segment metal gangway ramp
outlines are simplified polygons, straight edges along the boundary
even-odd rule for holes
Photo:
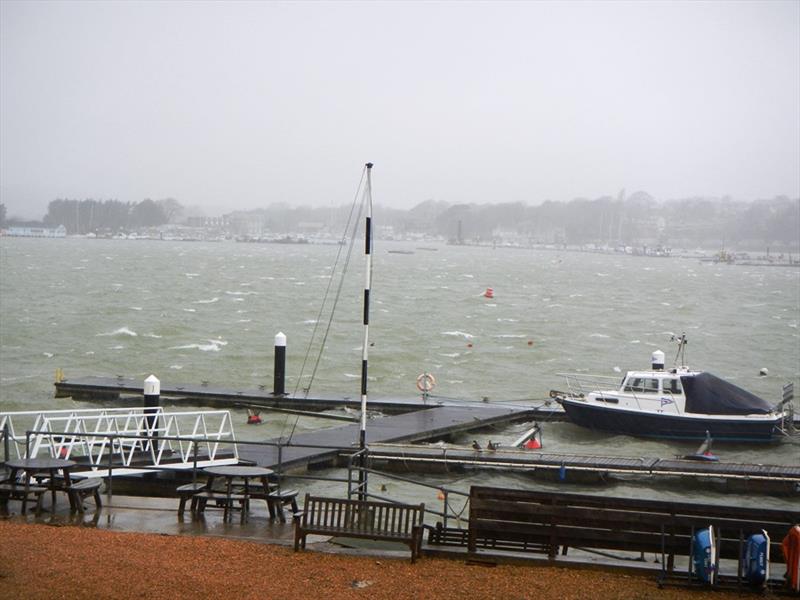
[[[239,456],[230,412],[226,410],[165,412],[161,407],[121,408],[0,412],[0,435],[3,439],[4,460],[44,456],[66,458],[77,462],[80,474],[84,477],[133,474],[162,470],[188,470],[198,467],[239,463]]]

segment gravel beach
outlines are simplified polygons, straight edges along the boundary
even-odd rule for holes
[[[753,594],[671,588],[658,589],[654,575],[637,576],[603,571],[540,566],[477,565],[455,560],[424,558],[412,565],[408,559],[355,556],[308,551],[297,554],[287,547],[217,538],[118,532],[82,527],[16,523],[0,519],[0,597],[17,599],[180,598],[342,599],[365,598],[372,600],[429,599],[528,599],[532,600],[603,599],[712,599],[745,598]]]

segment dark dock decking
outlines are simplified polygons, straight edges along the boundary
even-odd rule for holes
[[[370,459],[388,464],[401,463],[408,469],[429,467],[437,464],[449,467],[497,468],[521,471],[547,470],[560,474],[563,479],[570,479],[580,472],[597,475],[610,474],[629,474],[653,477],[681,476],[737,480],[743,484],[749,484],[754,488],[769,488],[790,493],[800,493],[800,465],[780,465],[746,464],[638,457],[555,454],[546,453],[538,450],[521,450],[513,448],[500,448],[494,451],[432,446],[427,447],[391,445],[387,446],[373,445],[370,449]]]
[[[182,400],[192,404],[202,404],[228,408],[240,406],[312,411],[319,411],[344,408],[360,411],[360,397],[351,397],[317,396],[313,397],[295,396],[289,394],[275,395],[264,386],[257,388],[235,388],[215,386],[208,383],[176,385],[161,381],[160,392],[162,397]],[[79,378],[64,379],[55,382],[56,397],[70,397],[83,400],[115,400],[123,396],[143,395],[143,382],[121,376],[112,377],[88,376]],[[472,404],[482,409],[493,407],[492,403],[456,401],[432,397],[426,400],[419,397],[399,397],[395,398],[369,398],[369,408],[388,414],[400,414],[438,406],[461,406]],[[532,418],[544,420],[566,418],[563,409],[554,401],[547,399],[540,402],[540,406],[525,406],[520,402],[511,407],[531,414]]]
[[[531,411],[515,408],[478,405],[474,406],[447,406],[433,407],[409,413],[368,420],[367,433],[367,444],[424,441],[511,420],[532,418]],[[354,424],[300,434],[293,437],[290,446],[282,446],[280,460],[277,447],[244,445],[240,446],[239,454],[241,459],[250,461],[260,466],[275,468],[280,462],[284,469],[329,462],[338,456],[342,448],[357,448],[359,425]]]

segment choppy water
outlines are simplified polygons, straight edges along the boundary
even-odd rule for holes
[[[648,365],[652,350],[663,349],[670,363],[675,351],[669,333],[688,333],[688,364],[711,371],[771,401],[778,401],[782,383],[793,380],[800,390],[800,269],[701,264],[697,261],[579,253],[441,246],[435,251],[377,241],[375,245],[370,360],[371,396],[415,396],[415,377],[424,370],[436,374],[438,396],[497,401],[545,398],[550,389],[564,386],[558,372],[575,371],[611,375]],[[329,282],[337,246],[68,239],[57,240],[0,238],[0,407],[4,410],[68,408],[77,404],[68,399],[53,399],[52,381],[57,367],[69,376],[122,374],[143,379],[153,372],[165,382],[252,386],[271,385],[273,336],[280,330],[288,335],[287,389],[306,386],[297,382],[315,323],[320,319],[321,299]],[[360,383],[362,256],[354,256],[340,305],[311,392],[358,396]],[[596,434],[562,423],[547,425],[544,437],[550,451],[659,456],[682,454],[694,446]],[[718,449],[727,461],[800,464],[798,446],[784,445]],[[271,415],[265,427],[237,429],[241,437],[268,438],[294,424],[295,417]],[[523,425],[479,435],[510,443]],[[302,418],[299,430],[331,425],[326,421]],[[494,300],[481,296],[487,286],[494,287]],[[413,250],[414,254],[389,254],[388,249]],[[769,368],[769,377],[758,377],[761,367]]]

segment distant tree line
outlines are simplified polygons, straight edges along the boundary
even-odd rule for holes
[[[116,200],[83,200],[57,199],[49,203],[47,212],[43,219],[43,224],[48,227],[64,226],[69,234],[84,234],[102,231],[116,231],[159,226],[168,223],[182,208],[175,199],[155,200],[147,199],[140,202],[123,202]]]
[[[488,204],[446,204],[428,200],[402,215],[393,214],[398,231],[424,231],[441,236],[453,242],[488,241],[502,237],[516,236],[530,243],[549,243],[577,245],[658,245],[676,247],[720,247],[724,245],[759,248],[771,245],[797,249],[800,242],[800,200],[784,197],[746,202],[723,199],[692,198],[659,202],[642,191],[625,198],[575,199],[566,203],[548,201],[535,207],[522,203]]]

